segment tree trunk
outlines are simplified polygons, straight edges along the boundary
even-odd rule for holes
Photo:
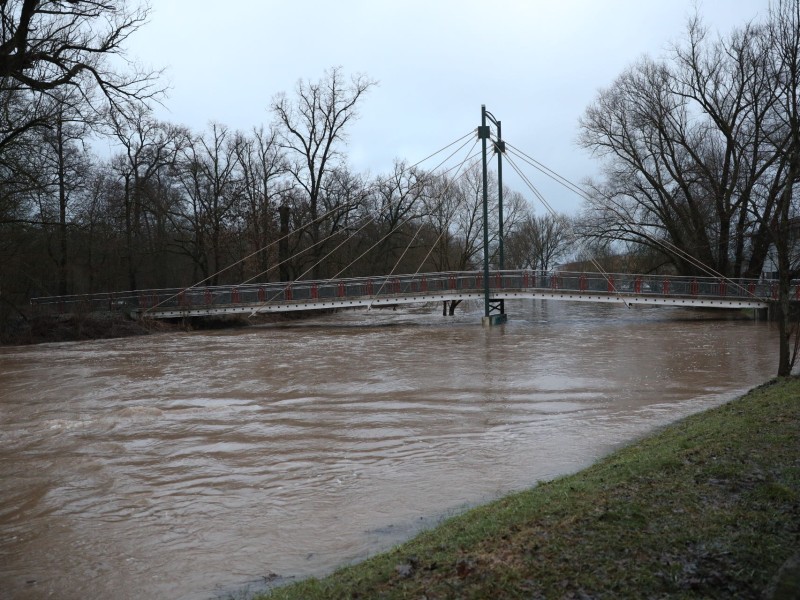
[[[290,270],[288,262],[289,256],[289,221],[291,209],[286,204],[279,207],[280,229],[280,236],[278,248],[279,272],[280,281],[290,281]]]
[[[132,212],[130,182],[126,177],[124,197],[125,221],[125,226],[126,254],[125,258],[127,263],[128,289],[132,291],[137,289],[136,271],[133,253],[134,253],[133,228],[133,216]]]
[[[790,279],[787,269],[780,269],[778,287],[778,311],[779,335],[779,364],[777,376],[782,377],[787,377],[791,375],[794,359],[791,349],[791,344],[792,330],[790,326]]]
[[[790,215],[790,209],[792,202],[793,183],[800,178],[800,144],[795,140],[796,145],[787,179],[787,183],[781,195],[777,214],[778,218],[774,240],[776,249],[778,270],[778,313],[779,335],[779,356],[778,377],[790,377],[796,356],[791,350],[792,329],[790,325],[790,287],[793,274],[791,255],[792,246],[794,242],[790,235],[791,226]]]
[[[59,268],[59,276],[58,291],[59,295],[67,295],[68,291],[67,275],[68,259],[67,225],[66,218],[67,200],[65,166],[63,127],[62,129],[63,122],[59,115],[57,122],[57,150],[58,172],[59,202],[59,241],[60,245]]]

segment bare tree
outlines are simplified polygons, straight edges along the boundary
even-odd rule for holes
[[[790,288],[792,279],[800,273],[800,203],[795,195],[800,181],[800,0],[782,0],[770,6],[768,32],[771,66],[768,74],[775,83],[774,93],[773,116],[775,127],[771,140],[775,148],[778,176],[773,180],[769,190],[774,191],[775,211],[768,228],[777,255],[778,277],[779,364],[778,376],[789,376],[796,361],[800,344],[800,333],[797,322],[793,328],[790,322]],[[796,339],[792,345],[792,335]]]
[[[431,190],[425,200],[425,217],[429,224],[428,235],[435,235],[434,240],[425,242],[436,245],[437,250],[433,255],[436,270],[462,270],[476,268],[481,262],[483,254],[483,185],[481,167],[475,166],[455,178],[444,175],[435,176],[430,185]],[[495,174],[490,170],[487,175],[488,186],[489,222],[489,260],[497,266],[499,246],[498,242],[499,226],[498,193]],[[527,202],[524,196],[504,186],[504,227],[507,237],[514,231],[527,209]]]
[[[537,216],[530,211],[516,229],[509,237],[507,245],[508,250],[509,264],[515,268],[539,269],[545,271],[549,270],[560,260],[566,258],[572,249],[570,243],[573,238],[570,218],[565,215],[556,215],[548,214]]]
[[[377,178],[373,187],[377,228],[376,236],[383,240],[379,247],[377,269],[385,273],[392,269],[396,262],[411,244],[420,245],[418,230],[421,225],[420,218],[426,214],[426,205],[431,197],[433,177],[427,172],[415,167],[410,167],[405,161],[395,161],[393,170],[389,175]],[[413,265],[414,270],[421,265]]]
[[[328,277],[347,269],[352,273],[354,269],[352,262],[358,256],[354,254],[356,243],[355,237],[364,223],[369,217],[369,201],[371,190],[369,183],[360,175],[343,166],[339,166],[330,170],[328,176],[323,181],[320,197],[320,207],[325,217],[320,219],[320,241],[316,249],[329,265],[321,264],[314,266],[312,270],[322,277]],[[370,272],[370,266],[366,266],[366,275]],[[367,261],[359,261],[363,264]]]
[[[427,224],[422,236],[423,244],[434,249],[431,255],[434,270],[439,271],[452,270],[456,260],[456,250],[454,242],[454,228],[453,223],[460,204],[458,195],[456,194],[453,180],[445,176],[433,176],[431,183],[431,192],[424,200],[425,204],[424,213]]]
[[[100,114],[109,106],[119,109],[125,109],[160,95],[163,91],[157,84],[158,73],[138,68],[124,55],[123,44],[146,20],[150,8],[143,4],[132,6],[125,0],[6,0],[0,3],[0,137],[0,162],[8,171],[6,181],[13,175],[31,176],[13,153],[8,152],[12,146],[21,144],[33,129],[53,129],[64,114],[69,113],[73,122],[78,115],[90,121],[91,113]],[[117,70],[121,63],[126,66],[124,72]]]
[[[453,234],[452,239],[458,249],[458,257],[449,267],[457,270],[463,270],[477,267],[481,263],[484,249],[483,236],[484,221],[483,216],[483,190],[482,173],[480,167],[476,166],[459,177],[454,186],[457,202],[457,207],[453,214],[451,230]],[[488,222],[489,261],[495,268],[499,266],[499,208],[498,192],[495,174],[491,171],[487,173],[488,189],[487,195],[489,223]],[[528,204],[522,195],[504,186],[504,229],[507,236],[515,229]]]
[[[309,226],[304,229],[315,247],[312,255],[316,264],[322,254],[317,245],[320,241],[319,207],[324,181],[330,169],[342,164],[343,158],[339,150],[346,137],[346,126],[357,117],[357,107],[361,98],[376,82],[364,75],[356,75],[346,80],[339,67],[328,70],[319,82],[299,81],[295,91],[295,97],[292,101],[284,94],[277,95],[272,104],[272,109],[276,117],[281,136],[281,146],[287,153],[290,174],[294,181],[304,193],[308,206]],[[312,277],[317,277],[320,271],[315,267]]]
[[[58,251],[54,257],[58,265],[58,294],[65,295],[69,292],[68,274],[70,263],[70,256],[68,240],[68,226],[72,216],[70,213],[75,196],[83,186],[86,173],[89,169],[88,151],[83,141],[89,129],[89,123],[70,103],[68,97],[59,90],[54,95],[52,99],[54,106],[51,112],[53,116],[51,128],[43,131],[43,140],[47,146],[54,194],[57,198],[58,213],[57,226]]]
[[[146,246],[153,236],[143,236],[143,230],[149,227],[148,213],[162,221],[166,216],[166,210],[159,210],[160,197],[153,190],[158,177],[164,171],[174,168],[179,154],[189,144],[189,133],[185,128],[156,120],[145,106],[137,106],[127,116],[115,111],[109,112],[108,119],[112,134],[120,144],[122,151],[115,159],[113,164],[122,182],[122,208],[124,217],[125,253],[128,275],[128,289],[135,290],[139,286],[138,274],[141,257],[146,253]]]
[[[86,273],[86,291],[93,292],[100,289],[112,291],[127,281],[125,277],[121,277],[119,258],[125,254],[125,247],[120,245],[116,200],[122,196],[121,183],[109,164],[95,164],[86,175],[85,189],[76,208],[74,222],[84,233],[85,241],[83,245],[82,266]]]
[[[124,58],[123,46],[128,37],[144,24],[150,8],[140,3],[132,8],[126,0],[7,0],[0,3],[0,78],[17,89],[45,92],[69,85],[82,89],[88,80],[97,85],[109,101],[118,106],[132,99],[138,101],[162,93],[157,87],[153,72],[134,68],[125,73],[119,73],[112,66],[109,57],[114,56]]]
[[[588,209],[598,237],[645,244],[667,254],[680,272],[696,274],[700,263],[722,274],[739,276],[747,266],[748,274],[759,273],[761,264],[749,263],[744,255],[745,242],[751,234],[749,211],[754,186],[770,165],[763,160],[766,141],[764,130],[767,111],[765,61],[758,28],[748,25],[727,38],[712,41],[697,17],[689,23],[687,41],[676,46],[671,59],[656,61],[646,57],[624,72],[608,89],[602,91],[581,120],[580,144],[606,159],[604,183],[594,185]]]
[[[197,270],[194,279],[201,277],[212,285],[217,285],[219,272],[223,267],[225,248],[225,239],[239,213],[238,206],[242,198],[239,180],[239,158],[236,152],[235,140],[228,128],[212,122],[210,135],[196,137],[182,152],[181,163],[178,168],[178,177],[187,201],[180,216],[183,225],[190,237],[182,248],[192,259]]]
[[[278,237],[278,202],[284,188],[283,177],[286,171],[286,162],[277,140],[277,133],[273,130],[266,130],[262,127],[256,129],[248,136],[237,134],[234,146],[241,173],[240,183],[243,200],[241,207],[245,235],[249,240],[250,246],[247,253],[257,252],[255,259],[256,273],[263,277],[267,277],[271,256],[268,250],[271,241]]]
[[[508,240],[512,238],[519,228],[524,224],[526,219],[532,212],[532,208],[528,200],[523,194],[504,185],[503,188],[503,224],[504,248],[507,247]],[[498,242],[493,258],[499,266],[499,244]],[[504,268],[508,268],[509,264],[507,259],[504,264]],[[499,220],[499,205],[497,219]]]

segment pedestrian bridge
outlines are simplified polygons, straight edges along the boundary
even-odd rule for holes
[[[136,316],[161,319],[316,310],[464,300],[485,298],[483,271],[467,271],[290,282],[144,290],[99,294],[33,298],[31,303],[49,312],[85,312],[111,310],[124,310]],[[718,278],[564,272],[547,272],[527,270],[490,271],[488,287],[491,300],[531,299],[713,308],[718,309],[764,309],[777,297],[777,287],[774,282],[750,279],[731,280]],[[793,298],[800,298],[800,285],[792,288]]]

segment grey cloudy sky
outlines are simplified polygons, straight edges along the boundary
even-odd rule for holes
[[[766,12],[769,0],[496,0],[492,2],[465,0],[282,0],[156,0],[149,23],[130,39],[129,53],[149,66],[164,67],[172,89],[157,117],[203,131],[212,120],[242,131],[270,123],[269,102],[279,91],[291,94],[299,78],[317,81],[330,67],[341,66],[345,74],[364,73],[380,83],[362,101],[359,120],[349,129],[348,154],[350,165],[357,172],[379,175],[390,170],[395,158],[417,161],[478,127],[482,103],[502,122],[504,139],[575,183],[598,172],[598,163],[575,145],[578,119],[597,93],[642,55],[661,56],[684,34],[686,22],[696,8],[713,31],[723,33]],[[573,213],[580,208],[580,199],[531,170],[527,175],[557,210]],[[515,189],[530,197],[528,190],[510,174],[505,179]]]

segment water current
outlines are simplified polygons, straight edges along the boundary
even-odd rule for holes
[[[509,323],[482,329],[478,305],[444,318],[439,307],[341,312],[299,321],[243,329],[160,334],[135,338],[0,348],[0,598],[171,598],[191,600],[246,595],[271,579],[285,580],[320,574],[387,548],[463,508],[580,468],[661,425],[722,402],[771,377],[777,366],[777,331],[768,323],[719,317],[725,313],[558,302],[522,301],[508,303]]]

